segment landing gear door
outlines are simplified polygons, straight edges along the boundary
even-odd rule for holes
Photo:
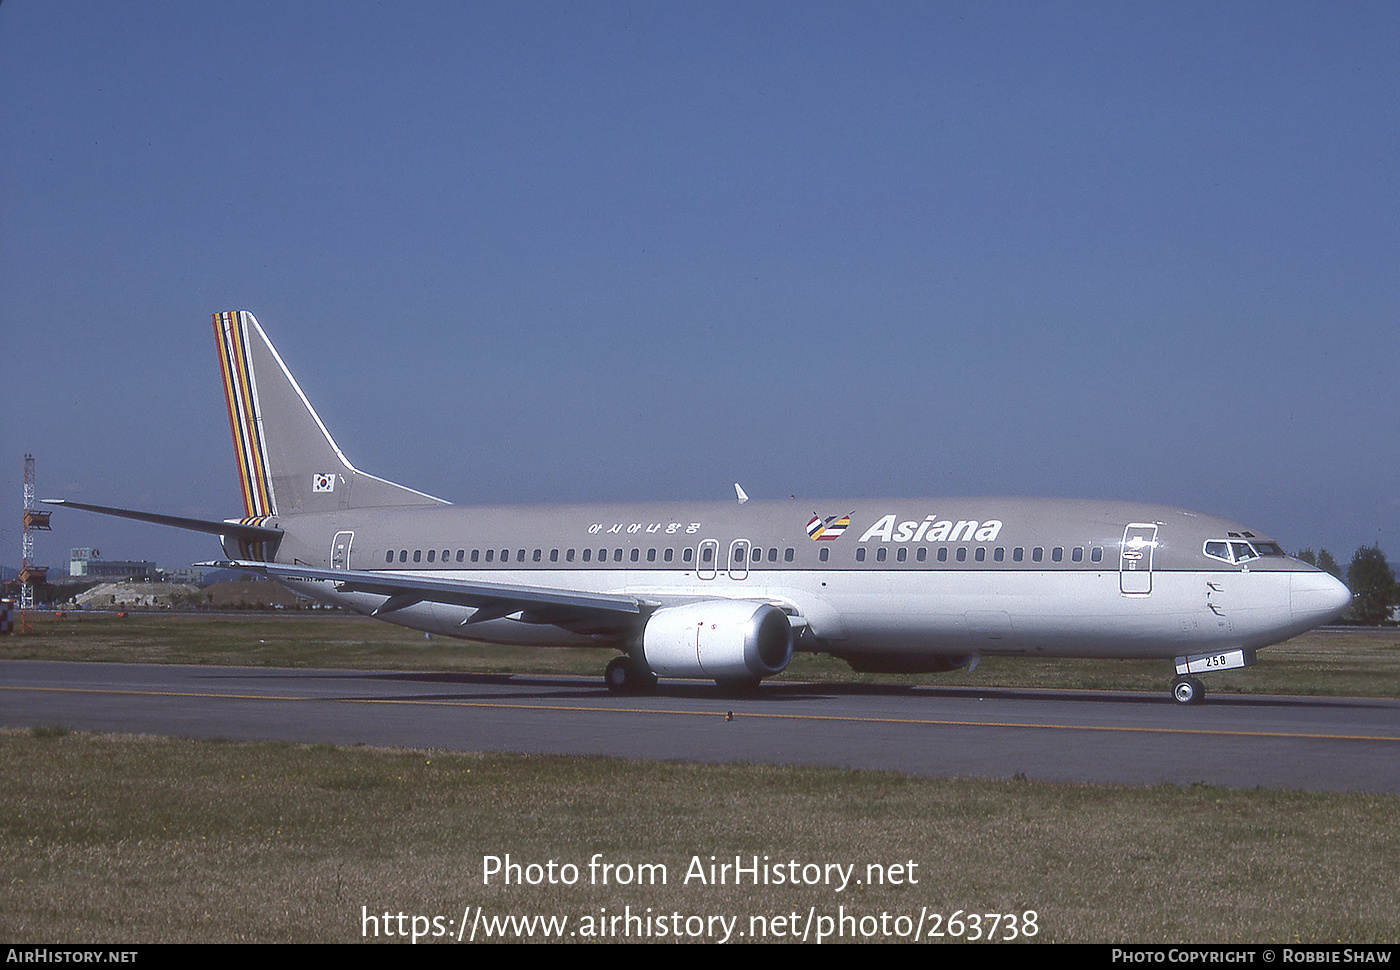
[[[1152,573],[1158,526],[1154,524],[1132,523],[1126,526],[1121,547],[1120,566],[1120,591],[1125,594],[1149,594],[1152,589]]]
[[[350,531],[343,531],[335,534],[331,544],[329,563],[331,569],[348,570],[350,566],[350,551],[354,533]]]

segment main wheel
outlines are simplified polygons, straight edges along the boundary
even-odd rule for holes
[[[657,681],[656,675],[644,665],[630,657],[615,657],[607,666],[604,673],[604,680],[607,687],[611,692],[621,694],[635,694],[646,693],[655,688]]]
[[[1196,677],[1180,677],[1175,680],[1173,687],[1173,697],[1180,704],[1196,704],[1201,702],[1205,695],[1204,687]]]

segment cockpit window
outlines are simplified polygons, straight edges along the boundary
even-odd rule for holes
[[[1207,540],[1204,544],[1203,551],[1206,556],[1228,563],[1241,564],[1265,556],[1282,556],[1286,554],[1273,542],[1261,542],[1254,544],[1237,539],[1219,540]]]
[[[1258,557],[1248,542],[1232,541],[1230,545],[1236,564],[1243,563]]]
[[[1228,563],[1233,562],[1229,549],[1229,543],[1223,540],[1210,540],[1205,542],[1204,549],[1204,554],[1209,557],[1221,560]]]

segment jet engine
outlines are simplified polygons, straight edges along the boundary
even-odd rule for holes
[[[710,678],[722,683],[755,683],[762,678],[780,673],[789,663],[793,649],[793,631],[786,614],[774,605],[732,600],[714,600],[660,609],[649,618],[642,635],[642,652],[646,664],[656,675],[692,678]]]

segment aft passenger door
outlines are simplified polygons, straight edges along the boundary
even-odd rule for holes
[[[1125,527],[1120,556],[1120,591],[1125,594],[1147,594],[1151,592],[1153,560],[1157,539],[1157,524],[1131,523]]]
[[[350,566],[350,552],[353,539],[354,531],[342,531],[335,534],[331,544],[329,561],[331,569],[339,569],[348,570]]]

